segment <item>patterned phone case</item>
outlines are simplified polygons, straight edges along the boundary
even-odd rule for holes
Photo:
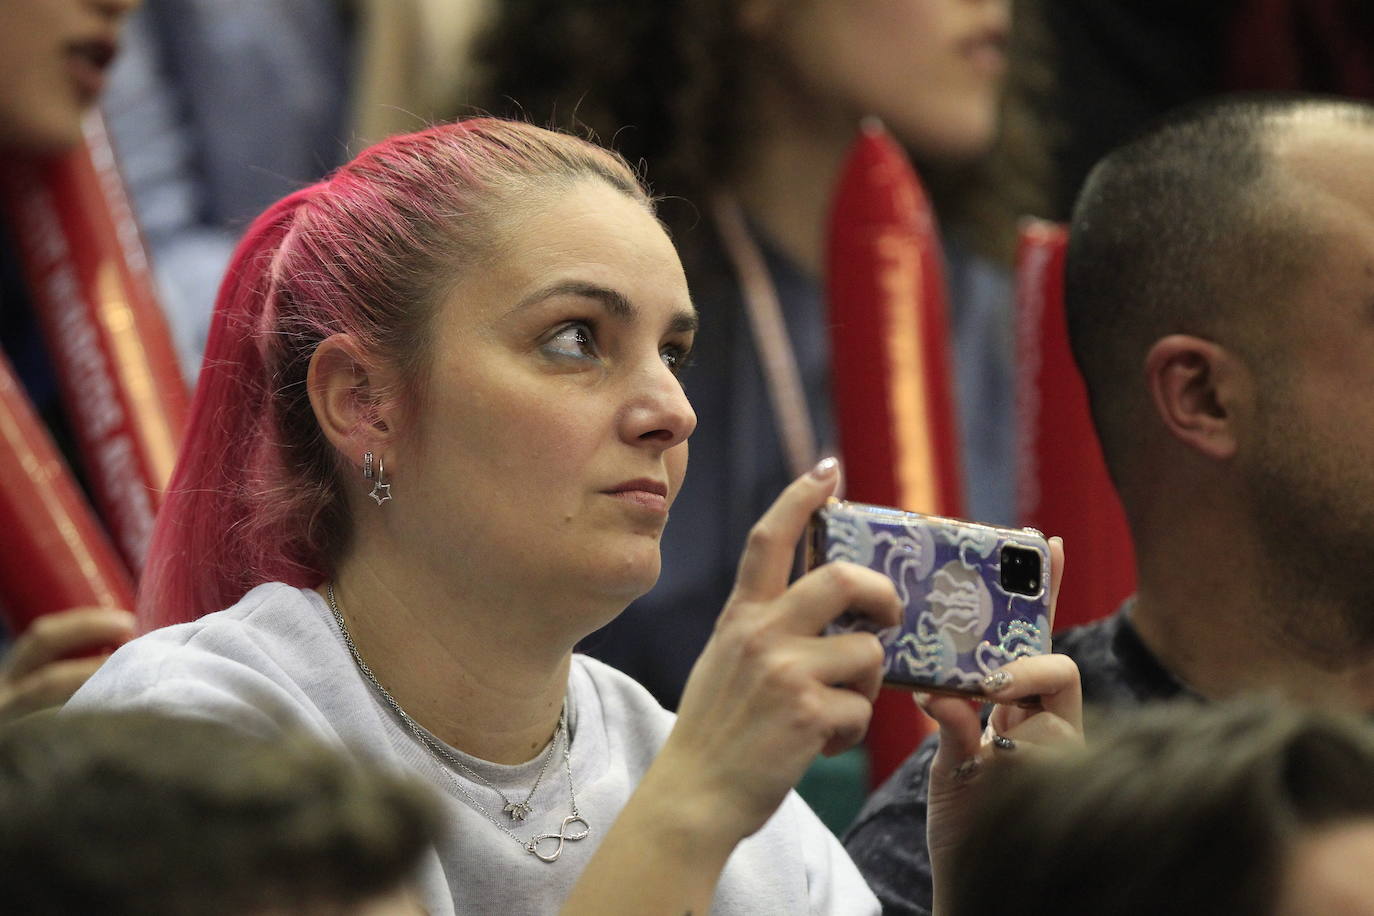
[[[1048,609],[1051,558],[1045,537],[1033,529],[1008,529],[833,499],[813,516],[807,542],[807,568],[842,559],[877,570],[892,579],[905,608],[902,626],[879,630],[854,615],[844,614],[826,632],[877,631],[886,650],[886,684],[927,691],[981,695],[981,679],[1013,659],[1050,652]],[[1001,566],[1005,546],[1033,551],[1040,556],[1039,588],[1034,596],[1010,591],[1002,585]]]

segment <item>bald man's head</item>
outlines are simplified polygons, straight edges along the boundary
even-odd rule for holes
[[[1356,131],[1374,138],[1374,107],[1359,103],[1312,97],[1223,99],[1184,111],[1107,156],[1089,175],[1074,211],[1066,270],[1066,306],[1071,346],[1088,388],[1094,418],[1111,471],[1120,485],[1131,456],[1146,446],[1148,397],[1143,381],[1143,360],[1154,342],[1172,333],[1200,336],[1278,369],[1285,322],[1292,316],[1294,293],[1313,269],[1320,243],[1321,195],[1313,195],[1312,181],[1339,196],[1341,159],[1312,150],[1312,139]]]

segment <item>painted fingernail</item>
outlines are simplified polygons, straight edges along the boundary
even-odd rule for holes
[[[953,780],[957,785],[967,783],[977,776],[982,766],[982,761],[980,757],[974,756],[965,760],[952,769],[951,775]]]
[[[831,456],[823,459],[809,472],[812,477],[818,480],[828,480],[834,476],[838,468],[838,461],[836,457]]]
[[[1006,751],[1015,751],[1017,746],[1015,740],[999,734],[993,733],[991,743],[997,748]]]
[[[998,693],[1008,687],[1013,681],[1012,675],[1004,670],[999,669],[986,676],[982,682],[982,688],[986,694]]]

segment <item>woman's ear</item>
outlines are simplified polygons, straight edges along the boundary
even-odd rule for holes
[[[351,463],[360,464],[364,453],[388,454],[387,445],[394,440],[396,431],[381,407],[386,402],[382,395],[391,386],[378,370],[368,368],[354,339],[348,334],[340,333],[328,337],[318,345],[311,359],[307,375],[308,395],[319,426],[328,440]]]
[[[1157,340],[1147,354],[1145,361],[1146,383],[1158,417],[1175,438],[1206,456],[1219,461],[1229,460],[1236,452],[1240,427],[1252,400],[1252,386],[1248,368],[1236,354],[1213,342],[1195,336],[1175,334]]]

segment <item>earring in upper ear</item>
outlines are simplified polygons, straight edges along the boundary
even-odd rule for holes
[[[364,479],[372,479],[374,476],[373,464],[374,466],[374,454],[370,451],[366,451],[363,456],[363,461],[362,472]]]
[[[386,501],[393,499],[389,492],[391,485],[384,482],[384,465],[382,461],[378,459],[376,476],[373,488],[369,495],[379,506]]]

